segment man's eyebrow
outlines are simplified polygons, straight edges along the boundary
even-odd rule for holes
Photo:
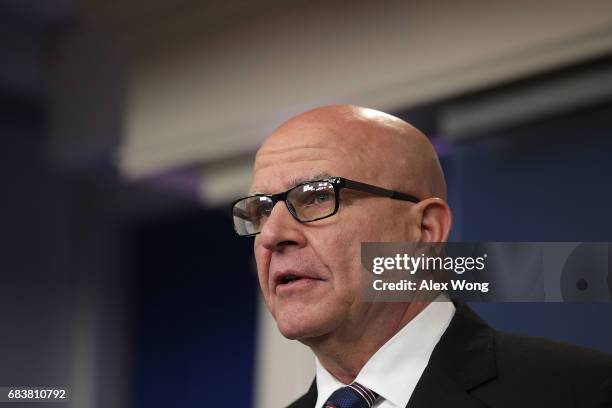
[[[295,178],[290,179],[288,184],[286,189],[290,189],[300,184],[309,182],[333,177],[330,173],[326,172],[322,172],[311,176]]]
[[[308,176],[303,177],[291,178],[286,186],[286,191],[300,184],[309,182],[333,177],[330,173],[326,172],[321,172],[314,175]],[[251,191],[247,194],[251,195],[260,194],[272,194],[268,192],[255,191]]]

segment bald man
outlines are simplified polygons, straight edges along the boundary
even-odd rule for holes
[[[233,203],[234,225],[238,235],[253,236],[259,281],[265,302],[283,335],[309,346],[316,356],[316,377],[307,393],[293,403],[290,407],[385,408],[403,407],[550,406],[612,406],[612,358],[596,352],[550,342],[501,334],[490,328],[463,304],[454,304],[443,296],[416,302],[362,302],[361,297],[361,242],[446,242],[451,226],[451,212],[447,204],[444,176],[436,154],[427,137],[408,123],[385,113],[361,107],[338,105],[314,109],[288,120],[268,138],[257,153],[249,196]],[[571,368],[572,375],[561,374]]]

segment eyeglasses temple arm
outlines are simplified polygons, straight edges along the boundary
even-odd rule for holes
[[[381,196],[399,200],[408,201],[416,203],[420,202],[419,199],[411,195],[400,192],[379,187],[368,184],[350,180],[346,179],[342,179],[342,183],[345,187],[364,192],[375,194]]]

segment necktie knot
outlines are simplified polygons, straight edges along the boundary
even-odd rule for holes
[[[324,404],[323,408],[371,408],[374,403],[377,399],[379,395],[364,386],[354,381],[352,384],[338,389],[332,394]]]

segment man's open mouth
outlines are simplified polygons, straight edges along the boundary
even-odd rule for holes
[[[281,284],[285,284],[302,279],[302,277],[295,275],[290,275],[292,274],[288,275],[287,275],[282,278]]]
[[[291,272],[285,272],[287,273],[282,273],[275,277],[275,286],[278,290],[278,288],[287,288],[287,289],[295,287],[296,288],[303,286],[306,286],[306,284],[321,280],[321,279],[301,273]]]

